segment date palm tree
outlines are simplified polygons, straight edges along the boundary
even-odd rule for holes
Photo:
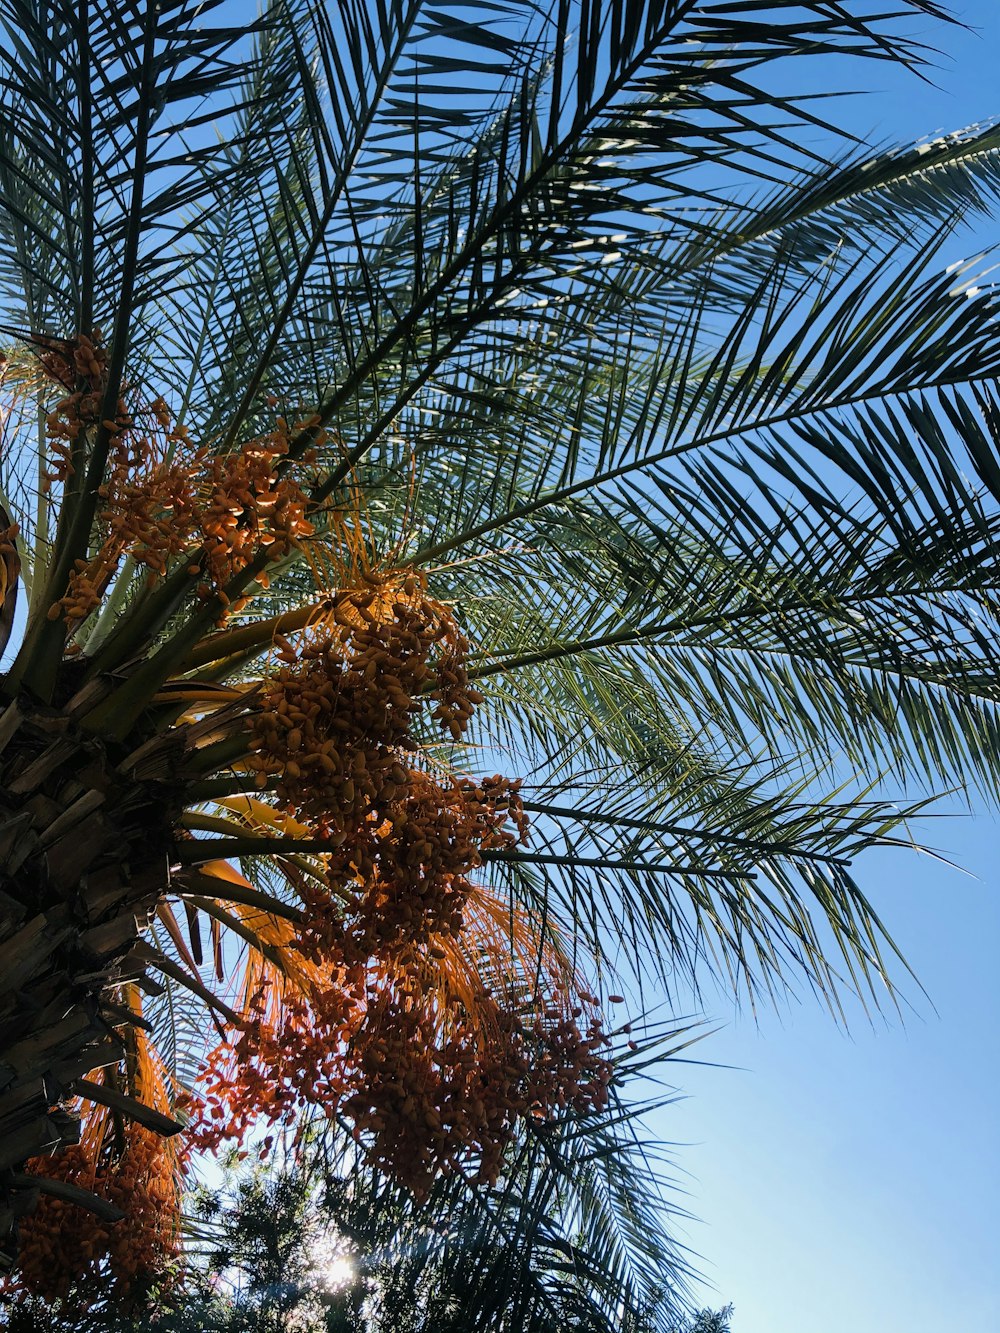
[[[951,234],[996,205],[1000,132],[991,124],[874,156],[825,121],[810,91],[842,55],[921,63],[906,24],[943,13],[932,0],[902,0],[894,20],[865,0],[580,0],[429,5],[425,0],[266,0],[257,16],[226,0],[0,0],[0,261],[4,293],[2,627],[11,640],[0,727],[0,1223],[11,1263],[66,1284],[109,1263],[124,1292],[168,1254],[183,1143],[210,1145],[318,1104],[374,1164],[420,1199],[448,1187],[491,1197],[517,1144],[544,1153],[566,1118],[601,1116],[628,1033],[601,1017],[617,977],[717,976],[751,1001],[798,978],[836,1007],[842,990],[892,995],[891,942],[850,871],[867,847],[911,843],[906,821],[934,789],[998,781],[998,368],[995,297],[975,264],[948,264]],[[625,1204],[602,1185],[606,1208],[575,1207],[575,1221],[623,1217],[619,1299],[651,1275]],[[219,1038],[199,1076],[190,1053],[208,1023]],[[71,1255],[59,1218],[94,1216]]]

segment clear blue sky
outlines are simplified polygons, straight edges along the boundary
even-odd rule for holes
[[[687,1099],[657,1114],[650,1127],[674,1144],[687,1206],[698,1219],[683,1231],[711,1285],[698,1292],[705,1304],[735,1303],[734,1333],[1000,1333],[1000,837],[994,814],[982,808],[970,818],[953,802],[941,806],[955,815],[924,826],[919,835],[975,874],[976,879],[921,856],[878,852],[855,869],[928,994],[924,999],[915,982],[903,987],[913,1009],[872,1026],[858,1008],[846,1035],[808,994],[775,1012],[735,1015],[721,997],[702,997],[707,1016],[726,1025],[692,1054],[737,1068],[680,1067],[674,1072]],[[862,83],[872,94],[840,108],[839,118],[878,142],[912,140],[1000,114],[1000,3],[996,0],[955,0],[955,8],[978,35],[927,25],[926,38],[944,51],[933,89],[886,67],[836,67],[830,77]],[[1000,220],[992,237],[980,233],[979,245],[1000,242]]]

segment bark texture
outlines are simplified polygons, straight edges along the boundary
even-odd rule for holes
[[[26,1160],[78,1141],[80,1130],[72,1099],[87,1092],[86,1074],[120,1061],[124,1048],[118,1032],[131,1018],[116,1001],[119,984],[131,979],[150,992],[160,988],[146,973],[156,955],[141,937],[169,883],[183,741],[175,732],[155,736],[130,753],[84,731],[79,721],[111,683],[96,681],[70,695],[61,708],[44,707],[21,695],[0,711],[0,1264],[9,1268],[15,1259],[17,1218],[31,1208],[46,1180],[21,1175]],[[119,1094],[116,1112],[146,1122],[151,1112]]]

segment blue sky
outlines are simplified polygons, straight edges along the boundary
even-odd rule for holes
[[[1000,1329],[1000,1156],[997,1109],[1000,1042],[1000,848],[997,819],[982,805],[970,817],[954,799],[916,833],[972,873],[961,873],[925,856],[878,852],[856,867],[861,882],[920,980],[902,985],[910,1009],[871,1023],[857,1007],[845,1034],[808,994],[768,1013],[735,1013],[722,996],[702,996],[705,1015],[724,1025],[692,1054],[731,1068],[680,1066],[674,1074],[686,1099],[656,1114],[650,1125],[658,1136],[678,1145],[675,1159],[687,1197],[679,1199],[698,1219],[682,1231],[711,1285],[698,1292],[704,1304],[735,1303],[734,1333],[991,1333]],[[831,69],[831,80],[864,86],[871,95],[841,105],[835,117],[878,143],[912,140],[1000,114],[1000,6],[993,0],[955,5],[974,33],[926,25],[925,38],[943,51],[932,88],[886,65]],[[1000,221],[995,236],[969,242],[969,251],[1000,240]]]

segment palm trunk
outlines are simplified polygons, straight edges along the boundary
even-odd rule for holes
[[[120,1060],[124,1044],[115,1030],[130,1019],[115,1004],[116,986],[133,979],[149,991],[159,988],[144,975],[150,952],[137,944],[155,906],[166,890],[172,853],[171,829],[178,806],[176,772],[183,744],[176,734],[157,737],[130,754],[82,731],[75,719],[111,681],[72,694],[61,708],[42,707],[21,696],[0,712],[0,1263],[10,1267],[16,1247],[16,1222],[46,1187],[44,1179],[20,1175],[27,1158],[50,1153],[79,1138],[79,1119],[69,1107],[87,1073]],[[146,1121],[149,1113],[123,1097],[122,1113]]]

